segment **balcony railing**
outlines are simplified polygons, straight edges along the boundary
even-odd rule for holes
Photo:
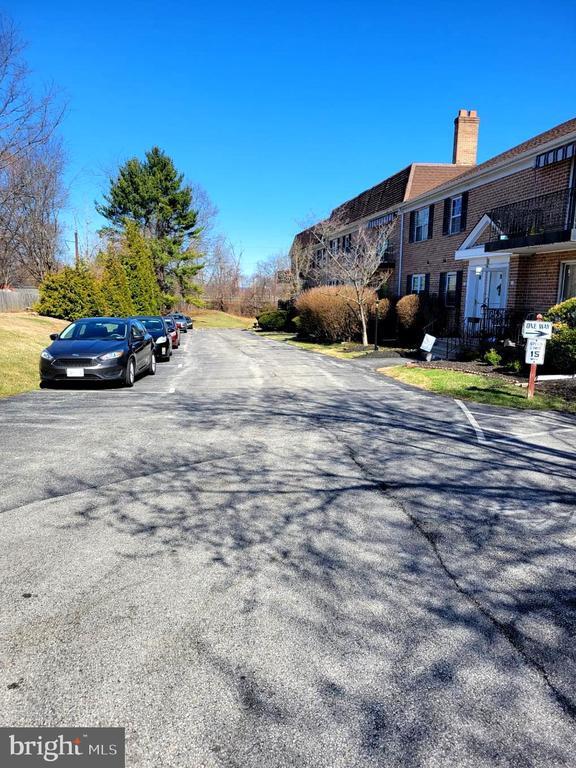
[[[547,244],[564,242],[570,240],[575,226],[574,220],[575,212],[575,188],[568,188],[555,192],[519,201],[495,208],[488,212],[491,222],[490,237],[485,246],[485,251],[496,251]]]

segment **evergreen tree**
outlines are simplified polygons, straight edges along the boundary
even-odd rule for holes
[[[99,257],[103,265],[103,269],[101,281],[102,294],[106,309],[106,313],[112,316],[126,317],[135,314],[134,305],[126,272],[123,266],[122,262],[114,248],[110,246],[106,252]]]
[[[152,241],[152,255],[155,274],[165,304],[169,303],[172,291],[177,290],[183,295],[196,291],[192,278],[202,267],[199,256],[192,246],[198,241],[200,229],[197,225],[198,212],[193,208],[193,195],[191,187],[183,183],[183,175],[177,171],[171,158],[155,146],[146,153],[144,162],[135,157],[127,161],[120,169],[117,177],[110,180],[110,188],[102,203],[96,203],[96,210],[108,220],[115,231],[124,232],[127,221],[134,222],[145,236]]]
[[[158,314],[160,307],[160,298],[158,286],[155,276],[150,245],[135,222],[125,221],[125,232],[119,256],[126,275],[135,314]]]
[[[75,320],[82,317],[99,316],[104,310],[104,301],[98,284],[93,273],[87,264],[81,262],[74,267],[66,267],[59,273],[48,275],[39,287],[40,293],[40,299],[37,306],[40,314],[67,320]]]

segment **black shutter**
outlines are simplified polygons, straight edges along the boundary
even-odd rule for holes
[[[406,279],[406,293],[407,295],[412,293],[412,274],[407,274]]]
[[[426,273],[425,276],[425,293],[428,294],[430,293],[430,273]]]
[[[468,197],[468,193],[467,191],[462,194],[461,217],[460,232],[465,231],[467,224]]]
[[[456,272],[455,306],[459,309],[461,307],[462,299],[463,274],[462,269]]]
[[[443,224],[442,235],[447,235],[451,233],[449,231],[450,227],[451,201],[451,198],[447,198],[444,200],[443,215]]]
[[[414,242],[415,234],[415,220],[416,214],[415,210],[410,212],[409,227],[409,242],[412,243]]]
[[[445,304],[446,294],[446,272],[441,272],[439,279],[439,299],[442,306],[446,305]]]
[[[429,208],[428,232],[428,238],[426,239],[432,239],[433,235],[433,229],[434,209],[434,205],[430,205]]]

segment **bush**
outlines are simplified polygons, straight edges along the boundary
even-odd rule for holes
[[[484,354],[484,361],[490,365],[494,367],[499,367],[502,361],[502,356],[498,353],[496,349],[492,348]]]
[[[546,367],[555,372],[563,374],[572,374],[576,373],[576,328],[570,328],[566,327],[561,329],[554,333],[551,339],[547,342],[546,357]]]
[[[431,322],[433,315],[432,309],[429,297],[425,294],[410,294],[400,298],[396,305],[396,314],[400,328],[401,335],[406,338],[413,339],[417,339],[423,332],[424,327]]]
[[[545,319],[554,323],[566,325],[568,328],[575,329],[576,327],[576,298],[571,298],[550,308],[546,314]]]
[[[48,275],[39,286],[40,297],[36,307],[39,314],[71,321],[84,317],[96,316],[102,314],[105,304],[98,284],[93,274],[85,264],[81,263],[74,267],[66,267],[59,273]]]
[[[352,340],[361,338],[361,323],[358,308],[354,305],[355,299],[355,292],[353,288],[342,286],[328,286],[309,289],[301,294],[296,303],[296,308],[299,314],[298,330],[303,336],[324,343],[333,343]],[[375,296],[373,292],[367,290],[368,311],[373,311]]]
[[[277,310],[268,311],[260,314],[257,319],[260,326],[264,331],[280,331],[286,328],[288,321],[288,312],[284,310]]]

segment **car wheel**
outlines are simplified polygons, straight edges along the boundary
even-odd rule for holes
[[[151,353],[149,365],[147,372],[150,375],[155,375],[156,371],[156,366],[157,364],[156,357],[153,350]]]
[[[130,388],[134,386],[136,370],[135,367],[135,362],[133,357],[131,357],[128,362],[126,368],[124,376],[124,386]]]

